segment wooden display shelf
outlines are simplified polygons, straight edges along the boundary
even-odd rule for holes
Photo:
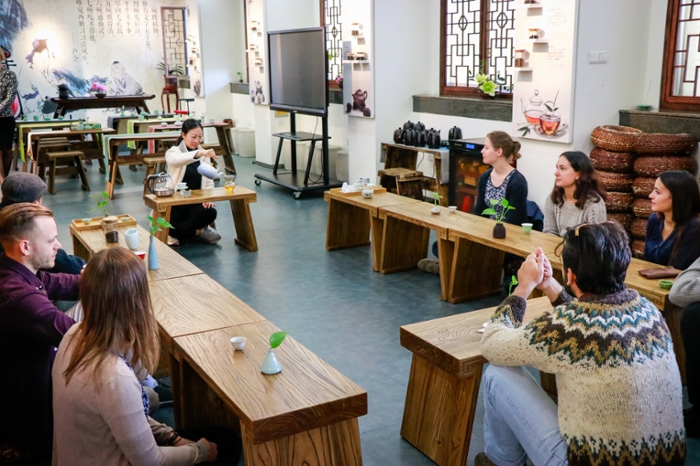
[[[329,190],[335,195],[344,196],[358,196],[362,194],[362,190],[350,192],[343,192],[341,188],[333,188]],[[387,192],[386,188],[377,185],[374,189],[374,194],[382,194]]]
[[[90,223],[86,225],[82,219],[73,219],[71,223],[72,228],[77,231],[82,231],[95,229],[102,228],[101,220],[105,217],[92,217]],[[123,214],[119,215],[115,215],[118,219],[117,225],[122,227],[127,226],[137,226],[137,221],[133,217],[128,214]]]

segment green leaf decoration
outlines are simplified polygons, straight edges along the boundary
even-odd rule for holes
[[[528,126],[524,126],[520,128],[519,127],[518,131],[522,131],[521,137],[523,137],[527,136],[530,132],[531,131],[529,127]]]
[[[279,347],[284,340],[287,337],[288,333],[286,332],[281,331],[273,333],[270,337],[270,347],[274,349],[275,348]]]
[[[492,208],[486,208],[482,213],[482,215],[497,215],[497,212]]]
[[[512,295],[513,291],[513,288],[518,285],[518,281],[515,275],[514,275],[512,276],[511,277],[511,281],[509,285],[509,295]]]
[[[498,201],[494,199],[489,199],[490,204],[493,206],[494,206],[498,205]]]
[[[509,204],[506,198],[501,199],[501,202],[500,202],[503,207],[508,208],[509,206]]]

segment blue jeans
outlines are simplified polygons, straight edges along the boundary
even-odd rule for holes
[[[482,377],[482,382],[485,407],[484,427],[485,451],[490,460],[500,466],[522,466],[528,457],[536,466],[567,465],[567,445],[559,430],[558,422],[557,407],[529,372],[523,367],[508,367],[489,365]]]

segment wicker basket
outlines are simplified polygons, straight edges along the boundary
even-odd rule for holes
[[[623,213],[632,211],[632,205],[634,201],[634,197],[631,193],[609,192],[607,194],[606,206],[607,212],[621,212]]]
[[[607,213],[607,221],[614,221],[620,223],[626,230],[630,230],[629,229],[633,220],[633,215],[626,213]]]
[[[625,173],[633,171],[634,155],[629,152],[614,152],[596,147],[591,152],[590,157],[593,167],[597,170]]]
[[[601,185],[604,187],[606,191],[621,192],[632,192],[632,184],[636,175],[629,173],[618,173],[603,171],[596,171],[597,178]]]
[[[592,132],[591,136],[591,140],[595,146],[611,151],[624,152],[632,152],[637,138],[642,132],[638,129],[622,126],[605,125],[596,127]]]
[[[678,134],[652,133],[643,133],[635,141],[634,151],[640,154],[673,155],[673,154],[682,155],[688,155],[694,153],[698,146],[698,141],[696,137],[688,133]]]
[[[645,219],[649,218],[652,212],[651,203],[651,199],[635,199],[633,203],[632,209],[635,215],[640,218]]]
[[[648,219],[642,218],[635,218],[632,222],[630,228],[630,232],[632,237],[636,239],[646,239],[646,231]]]
[[[697,170],[697,164],[692,157],[660,156],[653,156],[649,157],[640,157],[635,160],[634,165],[634,172],[641,176],[656,178],[660,174],[666,171],[675,170],[685,170],[695,174]]]
[[[632,241],[631,247],[633,256],[639,259],[642,259],[644,255],[645,245],[645,241],[646,240],[636,239]]]
[[[637,177],[634,181],[632,185],[632,191],[635,197],[640,198],[648,198],[649,195],[653,190],[656,178],[641,177]]]

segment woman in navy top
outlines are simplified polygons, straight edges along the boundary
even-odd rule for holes
[[[681,270],[685,269],[700,256],[700,190],[697,182],[688,171],[669,171],[663,173],[657,178],[653,191],[649,196],[652,202],[652,213],[647,225],[644,260],[671,267]]]

